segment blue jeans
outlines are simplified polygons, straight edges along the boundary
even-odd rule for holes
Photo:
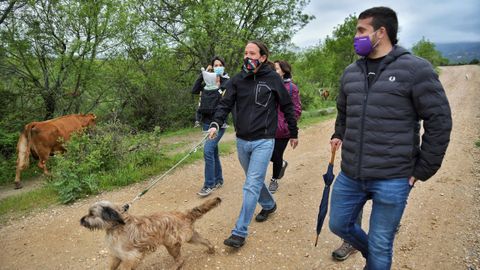
[[[240,214],[236,223],[235,227],[232,231],[233,236],[234,235],[240,236],[245,238],[248,234],[248,227],[253,217],[257,202],[261,205],[263,209],[270,210],[276,205],[272,195],[268,190],[264,182],[266,173],[274,147],[274,139],[263,139],[252,141],[248,141],[237,138],[237,147],[238,157],[246,175],[246,179],[243,188],[243,200]]]
[[[218,132],[217,136],[213,139],[207,139],[204,146],[204,160],[205,164],[204,175],[205,179],[204,183],[204,187],[212,188],[218,184],[223,184],[222,168],[220,163],[219,154],[218,143],[224,134],[226,130],[221,128]],[[205,132],[209,129],[209,124],[203,124],[202,127]]]
[[[396,229],[400,221],[404,211],[411,188],[407,178],[390,179],[380,180],[357,180],[350,178],[341,172],[334,183],[331,197],[330,220],[330,227],[331,231],[349,243],[363,254],[367,262],[367,269],[372,270],[382,269],[380,270],[390,269],[392,260],[394,238]],[[368,236],[356,222],[356,220],[365,203],[368,199],[372,199],[372,210],[369,223],[370,224]]]

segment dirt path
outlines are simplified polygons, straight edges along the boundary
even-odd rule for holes
[[[318,247],[314,247],[316,217],[322,188],[321,176],[328,162],[329,148],[328,143],[333,124],[332,120],[301,130],[299,147],[294,151],[288,149],[285,156],[290,165],[278,191],[275,195],[280,209],[265,223],[252,223],[246,245],[237,252],[226,247],[221,243],[230,234],[239,210],[244,176],[235,154],[222,158],[225,181],[225,186],[214,194],[223,197],[223,204],[197,222],[198,230],[216,245],[216,255],[207,254],[202,247],[187,245],[182,248],[187,257],[185,269],[362,269],[364,261],[358,253],[342,263],[332,261],[330,253],[341,241],[325,228],[321,235]],[[480,231],[478,223],[480,219],[480,169],[480,150],[473,145],[480,135],[480,66],[459,66],[443,68],[441,79],[447,91],[453,111],[454,125],[450,146],[441,170],[428,182],[418,184],[411,194],[400,232],[395,243],[393,269],[480,269]],[[96,196],[71,205],[51,208],[8,223],[0,228],[0,269],[107,269],[107,253],[103,240],[104,232],[91,232],[79,226],[79,220],[91,203],[103,199],[121,203],[128,201],[144,187],[145,183]],[[129,210],[135,214],[150,213],[157,210],[182,210],[190,208],[202,202],[196,195],[202,184],[203,161],[199,161],[176,171],[148,193]],[[163,269],[172,266],[173,260],[163,248],[148,257],[138,269]],[[465,73],[469,73],[470,80],[465,80]]]

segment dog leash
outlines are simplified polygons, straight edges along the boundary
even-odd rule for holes
[[[156,184],[161,180],[169,173],[173,170],[187,158],[193,153],[197,151],[197,150],[207,139],[209,135],[208,133],[207,133],[200,142],[195,145],[187,154],[172,167],[164,173],[159,177],[153,181],[151,183],[148,187],[141,192],[131,201],[122,206],[124,212],[127,212],[132,204],[137,200],[139,199],[145,194]]]

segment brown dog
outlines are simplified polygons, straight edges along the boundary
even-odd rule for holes
[[[202,244],[208,247],[208,253],[214,253],[214,246],[206,239],[199,235],[193,226],[194,222],[210,210],[220,204],[221,199],[216,197],[184,213],[178,212],[161,212],[146,216],[136,216],[130,215],[122,210],[122,208],[107,201],[98,202],[91,206],[88,215],[82,217],[80,221],[81,225],[91,230],[102,229],[106,230],[106,241],[112,257],[110,269],[135,269],[147,253],[155,251],[160,245],[164,245],[169,253],[175,259],[174,269],[180,269],[184,263],[184,259],[181,254],[181,247],[182,243],[186,242],[194,244]]]

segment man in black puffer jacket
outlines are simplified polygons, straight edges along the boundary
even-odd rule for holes
[[[261,205],[262,209],[255,219],[258,222],[266,221],[269,215],[277,210],[277,206],[272,195],[264,183],[266,173],[274,146],[274,141],[277,125],[277,105],[284,114],[290,134],[290,144],[294,149],[298,143],[298,133],[292,100],[279,75],[267,64],[268,58],[268,49],[261,41],[249,41],[245,48],[244,63],[242,72],[233,77],[226,85],[226,92],[216,109],[209,131],[210,138],[214,137],[216,132],[224,122],[229,112],[235,107],[236,117],[235,126],[237,141],[237,151],[239,160],[244,170],[246,178],[243,188],[243,199],[240,214],[230,237],[223,241],[225,245],[236,248],[243,246],[248,233],[248,227],[253,217],[257,202]]]
[[[354,43],[356,53],[364,57],[347,67],[341,79],[340,91],[337,101],[338,114],[331,142],[332,148],[338,149],[342,144],[342,158],[341,171],[333,187],[331,202],[330,225],[331,230],[360,251],[366,259],[366,269],[390,269],[392,259],[395,231],[400,221],[411,189],[417,180],[426,180],[435,174],[440,167],[448,145],[452,124],[449,104],[443,88],[432,66],[425,60],[412,55],[406,50],[396,45],[398,24],[396,13],[388,7],[377,7],[366,10],[359,15]],[[372,210],[368,235],[354,222],[368,199],[372,199]],[[422,119],[425,132],[420,141],[420,123]]]

